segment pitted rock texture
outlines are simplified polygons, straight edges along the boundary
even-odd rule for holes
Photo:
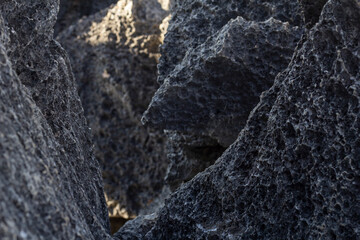
[[[2,239],[110,239],[108,218],[99,166],[94,159],[90,134],[76,89],[67,54],[52,37],[59,3],[51,0],[31,1],[0,1],[0,26],[1,30],[0,45],[0,163],[0,235]]]
[[[174,193],[161,211],[155,225],[144,239],[356,239],[360,233],[360,187],[360,167],[359,163],[360,145],[360,64],[360,3],[356,0],[329,0],[323,9],[319,21],[302,39],[288,68],[276,78],[273,87],[262,95],[260,102],[251,113],[247,124],[241,132],[237,141],[218,159],[216,163],[187,183]]]
[[[159,131],[153,131],[146,127],[142,126],[140,119],[158,86],[156,79],[157,65],[159,54],[159,45],[162,41],[163,33],[160,29],[163,20],[168,14],[156,0],[121,0],[115,5],[87,18],[83,18],[79,22],[60,34],[58,38],[70,55],[74,73],[78,83],[80,95],[88,122],[94,136],[96,157],[102,166],[105,189],[111,216],[120,216],[124,218],[129,218],[138,214],[140,210],[151,204],[162,191],[168,162],[165,152],[165,136]]]
[[[197,174],[213,164],[222,154],[226,149],[217,143],[217,141],[208,137],[189,134],[184,134],[172,131],[166,131],[167,139],[167,156],[170,162],[165,178],[165,181],[172,191],[176,190],[182,183],[190,180]]]
[[[155,223],[157,219],[157,215],[158,214],[154,213],[153,214],[140,216],[133,220],[129,221],[114,235],[114,239],[119,240],[142,240],[147,232],[149,232]]]
[[[225,148],[235,141],[240,131],[245,124],[249,113],[258,102],[261,92],[270,88],[276,75],[281,71],[285,69],[289,62],[295,47],[303,32],[302,13],[296,1],[270,1],[266,2],[254,1],[231,1],[219,3],[207,1],[178,1],[172,11],[173,16],[165,38],[159,65],[159,80],[162,84],[156,93],[142,119],[143,123],[151,127],[175,131],[178,137],[171,137],[168,142],[169,150],[168,155],[171,162],[166,179],[172,190],[212,164]],[[183,138],[182,142],[170,140]]]
[[[264,1],[256,0],[231,0],[223,1],[201,0],[183,0],[183,1],[173,1],[172,16],[167,36],[161,49],[162,56],[160,60],[159,69],[159,82],[162,83],[167,76],[174,70],[177,65],[181,63],[187,51],[195,48],[203,43],[217,32],[232,19],[241,16],[245,19],[251,21],[265,21],[271,17],[284,22],[289,22],[291,26],[302,26],[301,11],[297,1],[284,1],[268,0]]]
[[[195,133],[209,136],[218,141],[220,145],[226,147],[235,141],[241,129],[245,124],[249,113],[258,102],[261,92],[270,88],[276,75],[286,67],[290,61],[294,49],[303,31],[301,27],[293,27],[287,23],[271,18],[263,22],[246,21],[242,16],[228,22],[219,32],[212,36],[203,44],[193,50],[189,50],[183,60],[165,80],[154,96],[143,118],[143,122],[151,126],[158,126],[164,129]]]
[[[117,2],[117,0],[60,0],[60,7],[58,15],[58,19],[55,26],[54,31],[55,35],[56,35],[74,23],[81,18],[87,16],[94,14],[108,7],[112,4]]]

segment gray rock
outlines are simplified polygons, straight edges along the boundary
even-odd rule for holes
[[[161,131],[152,131],[147,127],[142,126],[140,119],[158,86],[156,79],[157,64],[159,56],[159,45],[162,41],[163,33],[160,29],[163,20],[168,14],[156,0],[149,1],[141,0],[121,0],[115,5],[96,14],[83,19],[60,34],[58,38],[70,55],[74,73],[78,83],[80,95],[88,122],[94,136],[95,146],[95,154],[102,167],[106,194],[111,216],[130,218],[138,214],[140,210],[147,207],[161,194],[168,163],[165,152],[165,137]]]
[[[159,66],[159,82],[162,83],[169,74],[174,70],[177,65],[181,63],[187,51],[195,48],[203,43],[217,32],[232,19],[241,16],[245,19],[251,21],[264,21],[272,17],[283,22],[289,22],[291,26],[302,26],[301,11],[297,1],[281,1],[269,0],[265,1],[253,0],[233,0],[221,1],[199,0],[184,0],[173,2],[172,15],[169,28],[161,50],[162,55]]]
[[[58,19],[55,26],[54,31],[56,36],[61,32],[81,18],[94,14],[108,7],[112,4],[117,2],[117,0],[60,0],[60,7],[58,15]]]
[[[143,117],[143,122],[150,126],[208,136],[218,141],[220,145],[227,147],[234,141],[247,119],[249,113],[257,103],[261,92],[270,88],[276,75],[288,65],[296,45],[302,34],[302,28],[292,26],[287,23],[271,18],[263,22],[246,21],[242,16],[228,22],[218,33],[209,37],[207,41],[193,50],[189,50],[181,63],[169,75],[156,93]]]
[[[214,163],[217,157],[237,138],[238,134],[245,124],[249,113],[258,102],[261,92],[270,88],[276,75],[285,68],[289,62],[296,44],[300,38],[303,31],[303,24],[300,20],[301,12],[296,1],[279,1],[272,3],[251,2],[251,3],[228,2],[220,6],[215,3],[209,3],[205,1],[197,1],[195,5],[186,1],[177,4],[173,10],[173,17],[170,23],[169,31],[166,35],[159,66],[161,86],[156,93],[143,117],[143,123],[151,127],[176,131],[177,137],[170,137],[168,155],[171,162],[166,179],[173,189]],[[243,15],[227,22],[222,28],[216,24],[239,15]],[[193,28],[197,22],[202,22],[205,26],[197,28],[196,35]],[[163,71],[166,67],[175,69],[170,70],[167,76]],[[171,140],[180,138],[184,139],[180,142]],[[282,13],[291,6],[291,11]],[[219,15],[210,13],[210,9]],[[206,33],[208,37],[199,37]],[[210,16],[203,20],[203,16]],[[186,51],[184,58],[182,51]],[[285,21],[276,20],[274,17]],[[193,18],[190,22],[187,18]],[[177,64],[175,68],[171,64]],[[182,60],[178,61],[179,56]]]
[[[315,23],[317,23],[323,7],[327,0],[320,0],[316,1],[306,0],[298,0],[300,3],[302,8],[305,21],[307,23],[306,26],[307,28],[311,28]]]
[[[67,54],[52,37],[59,1],[44,0],[40,1],[30,1],[6,0],[0,2],[0,26],[1,30],[0,47],[0,163],[0,235],[2,239],[110,239],[108,218],[99,166],[93,156],[90,134],[76,89]]]
[[[172,191],[176,190],[182,183],[190,180],[197,174],[213,164],[222,154],[226,149],[217,143],[217,141],[208,137],[191,134],[184,134],[172,131],[166,131],[168,139],[167,142],[167,156],[170,163],[165,177],[165,181]]]
[[[157,219],[157,215],[158,214],[154,213],[149,215],[140,216],[133,220],[129,221],[114,235],[114,239],[123,240],[142,240],[147,232],[149,232],[155,223]]]
[[[356,239],[360,232],[360,200],[359,176],[360,122],[360,46],[360,3],[356,0],[329,0],[325,6],[318,22],[302,39],[288,68],[276,78],[273,87],[262,95],[260,102],[251,113],[248,121],[238,138],[215,164],[181,187],[172,196],[161,211],[155,225],[144,239]]]

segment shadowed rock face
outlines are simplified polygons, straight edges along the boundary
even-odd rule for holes
[[[299,0],[300,3],[303,10],[305,20],[307,24],[306,25],[307,28],[311,28],[315,23],[317,23],[323,7],[327,0],[320,0],[316,1],[306,0]]]
[[[89,131],[76,89],[67,54],[52,37],[59,1],[44,0],[40,1],[4,1],[0,2],[0,26],[1,30],[0,47],[0,163],[0,236],[5,239],[77,239],[110,239],[108,219],[99,167],[93,156]]]
[[[168,138],[167,145],[167,156],[170,162],[165,178],[165,181],[172,191],[176,190],[182,183],[190,180],[197,174],[213,164],[222,154],[226,149],[218,144],[216,140],[207,137],[190,134],[183,134],[171,131],[166,132]]]
[[[117,0],[60,0],[60,7],[58,15],[58,19],[56,23],[54,31],[56,35],[68,27],[73,24],[82,17],[91,15],[96,13],[103,9],[107,8],[112,4],[117,2]]]
[[[152,131],[147,127],[143,127],[140,121],[142,114],[145,110],[158,86],[156,80],[157,64],[159,56],[159,45],[162,41],[163,35],[160,26],[167,13],[156,0],[151,1],[133,0],[121,0],[116,4],[96,14],[83,19],[60,34],[58,38],[68,52],[71,58],[73,70],[79,86],[79,91],[85,111],[88,122],[94,136],[95,146],[95,154],[102,167],[106,194],[111,216],[119,216],[127,218],[138,214],[140,210],[150,205],[162,191],[164,184],[164,179],[168,163],[165,152],[165,136],[159,131]]]
[[[360,205],[358,197],[360,193],[359,183],[360,119],[359,111],[360,105],[360,37],[360,3],[356,0],[330,0],[324,7],[318,22],[301,40],[293,58],[287,69],[276,78],[273,87],[262,95],[260,102],[251,113],[248,121],[235,143],[231,145],[215,164],[184,185],[172,195],[160,213],[154,228],[146,235],[145,239],[280,239],[355,239],[360,233],[359,217]]]
[[[235,141],[240,131],[245,124],[249,113],[258,102],[261,92],[270,88],[276,75],[287,67],[293,53],[294,49],[303,32],[303,25],[300,7],[297,1],[232,1],[220,2],[199,0],[176,2],[172,12],[172,18],[163,44],[159,67],[159,82],[161,83],[142,119],[143,123],[151,127],[175,131],[175,135],[170,134],[168,155],[171,162],[167,177],[168,182],[173,189],[183,182],[188,180],[213,163],[226,147]],[[179,167],[179,163],[183,165],[187,165],[186,169]],[[183,138],[182,142],[170,140]],[[199,154],[200,149],[206,150]]]

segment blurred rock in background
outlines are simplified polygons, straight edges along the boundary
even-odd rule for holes
[[[163,21],[169,13],[155,0],[122,0],[96,14],[83,18],[59,34],[58,39],[69,53],[74,74],[78,84],[80,95],[88,122],[94,137],[95,149],[95,156],[99,161],[102,169],[105,191],[111,217],[132,218],[148,208],[153,209],[155,204],[160,204],[159,198],[168,192],[164,187],[164,179],[168,163],[165,151],[166,142],[165,135],[160,131],[155,131],[143,126],[140,120],[158,86],[157,80],[157,65],[160,54],[159,46],[162,42],[166,26]]]

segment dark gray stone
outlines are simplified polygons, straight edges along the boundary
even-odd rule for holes
[[[157,215],[158,214],[154,213],[149,215],[140,216],[133,220],[129,221],[114,235],[114,239],[121,240],[142,240],[147,232],[149,232],[155,223],[157,219]]]
[[[156,0],[121,0],[107,9],[83,19],[60,34],[58,38],[70,55],[74,73],[78,83],[80,95],[88,122],[94,136],[95,148],[95,154],[102,168],[106,194],[111,216],[127,218],[137,215],[141,209],[145,208],[153,202],[162,192],[168,162],[165,152],[165,135],[160,131],[153,131],[146,127],[142,126],[140,119],[158,86],[156,79],[157,65],[159,54],[159,45],[162,41],[163,35],[160,26],[167,13]]]
[[[218,33],[209,37],[207,41],[193,50],[189,50],[181,63],[170,73],[156,93],[143,117],[143,122],[150,126],[208,136],[218,141],[220,145],[227,147],[236,139],[241,129],[245,124],[249,113],[258,102],[261,92],[270,88],[276,75],[287,67],[294,49],[303,32],[301,27],[294,27],[286,23],[271,18],[263,22],[246,21],[242,16],[228,22]]]
[[[0,235],[2,239],[110,239],[108,218],[99,166],[94,159],[90,134],[76,89],[67,54],[52,37],[59,1],[44,0],[38,1],[5,0],[0,2],[0,27],[1,31],[0,48],[0,164]]]
[[[167,156],[170,163],[165,177],[165,181],[172,191],[176,190],[182,183],[190,180],[197,174],[213,164],[222,154],[226,149],[217,143],[217,141],[209,137],[190,134],[183,134],[172,131],[166,131],[167,139]]]
[[[187,183],[174,193],[161,211],[155,225],[144,239],[356,239],[360,233],[360,178],[360,137],[360,64],[360,2],[356,0],[329,0],[323,10],[318,23],[303,37],[288,68],[276,78],[273,87],[262,95],[260,102],[251,113],[248,121],[235,143],[231,145],[216,163]]]
[[[303,13],[307,28],[311,28],[315,23],[317,23],[323,7],[327,0],[319,0],[315,1],[307,0],[297,0],[300,2],[303,12]]]
[[[234,142],[246,122],[249,113],[258,102],[261,92],[270,88],[276,75],[288,65],[294,49],[303,32],[303,26],[299,4],[295,1],[269,1],[265,2],[255,1],[229,1],[220,3],[200,1],[184,1],[176,3],[172,11],[173,16],[165,38],[159,65],[159,80],[162,84],[156,93],[142,119],[143,123],[151,127],[176,131],[176,136],[170,137],[168,155],[171,162],[166,179],[173,189],[214,163],[217,157],[221,155],[224,149]]]
[[[181,63],[188,50],[193,49],[202,44],[217,32],[232,19],[241,16],[245,19],[251,21],[264,21],[272,17],[283,22],[289,22],[291,26],[302,26],[301,11],[297,1],[290,1],[268,0],[264,1],[256,0],[228,0],[224,1],[202,0],[183,0],[181,1],[174,1],[172,11],[172,16],[166,38],[161,49],[162,56],[160,60],[159,69],[159,82],[162,83],[169,74],[174,70],[177,65]]]

